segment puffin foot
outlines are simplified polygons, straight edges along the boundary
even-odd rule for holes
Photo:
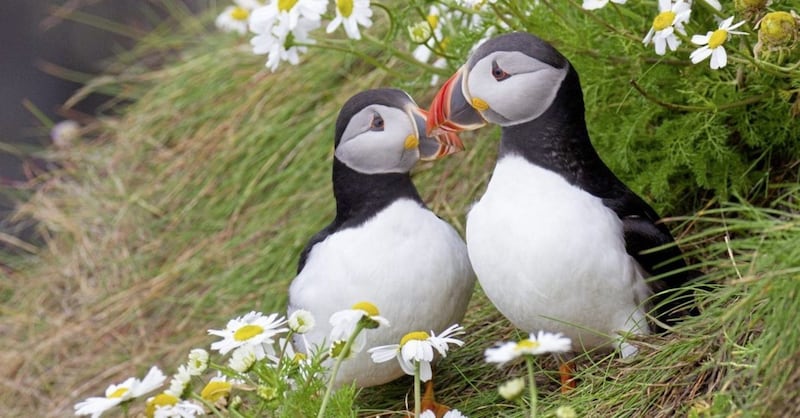
[[[559,368],[559,372],[561,384],[561,394],[567,394],[576,387],[576,384],[574,376],[575,369],[574,364],[572,360],[562,361]]]

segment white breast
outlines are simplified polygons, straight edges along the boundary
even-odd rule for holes
[[[563,333],[572,339],[574,349],[602,346],[616,339],[619,332],[648,333],[641,302],[648,296],[649,290],[643,279],[644,274],[636,261],[626,253],[620,219],[596,197],[569,184],[560,175],[532,164],[520,157],[508,156],[499,161],[485,194],[469,213],[466,231],[469,254],[480,284],[497,308],[516,326],[527,332],[542,330]],[[625,344],[622,355],[628,355],[636,350]]]
[[[290,311],[301,309],[310,310],[317,320],[316,328],[306,336],[310,344],[318,344],[328,337],[330,330],[328,319],[333,312],[349,308],[359,301],[369,301],[378,307],[382,316],[390,321],[391,327],[365,331],[367,338],[366,348],[382,345],[399,343],[402,336],[411,331],[441,332],[446,327],[462,320],[474,286],[475,277],[469,263],[466,247],[462,239],[451,226],[417,203],[405,198],[395,202],[361,226],[340,231],[314,246],[301,273],[293,281],[290,288]],[[336,380],[341,383],[349,383],[356,379],[359,386],[370,386],[388,382],[404,374],[396,362],[374,364],[365,351],[344,362]]]

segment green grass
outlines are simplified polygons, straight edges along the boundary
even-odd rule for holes
[[[68,416],[75,401],[100,393],[107,385],[143,372],[155,363],[171,374],[190,348],[210,344],[206,329],[220,327],[229,319],[250,310],[277,311],[283,308],[299,254],[309,237],[333,218],[330,178],[334,119],[342,103],[357,91],[376,86],[398,86],[409,90],[422,106],[427,105],[434,90],[419,69],[392,60],[391,67],[409,77],[395,80],[357,58],[314,48],[301,65],[270,74],[264,70],[262,57],[250,56],[245,40],[212,33],[189,18],[177,33],[159,32],[142,40],[139,50],[120,59],[119,74],[93,84],[131,102],[100,118],[87,135],[92,139],[65,151],[49,151],[44,157],[59,161],[63,169],[42,176],[37,193],[20,208],[20,215],[37,220],[46,242],[32,257],[5,257],[14,270],[0,275],[0,369],[3,373],[0,403],[6,416]],[[548,415],[560,405],[571,405],[584,416],[796,416],[796,394],[800,389],[800,334],[793,315],[799,311],[800,189],[792,185],[769,192],[774,201],[768,209],[743,203],[706,211],[671,224],[694,260],[700,260],[716,288],[699,296],[703,314],[679,325],[670,335],[639,339],[641,354],[627,361],[597,353],[579,358],[579,387],[567,396],[559,394],[553,359],[541,359],[540,408]],[[467,345],[440,363],[434,376],[441,400],[475,417],[524,416],[523,411],[498,397],[495,387],[507,377],[522,375],[521,366],[499,369],[482,362],[482,351],[496,341],[515,337],[517,333],[477,290],[465,320]],[[477,135],[464,135],[469,150],[436,164],[421,164],[414,177],[423,197],[433,210],[461,231],[468,206],[482,193],[495,157],[497,131],[489,129]],[[659,196],[670,191],[648,188],[669,178],[650,180],[629,174],[642,167],[637,155],[614,145],[601,113],[610,97],[629,94],[631,88],[611,85],[600,61],[580,73],[587,87],[590,126],[601,126],[598,150],[640,190],[649,189]],[[411,380],[403,379],[388,385],[362,390],[355,401],[361,415],[405,410]],[[635,131],[649,128],[643,114],[666,118],[664,110],[639,98],[630,99],[641,115],[618,113],[612,120]],[[136,60],[143,56],[164,56],[164,62],[151,69]],[[363,51],[378,60],[387,58],[377,47]],[[676,188],[669,201],[683,200],[686,189]],[[643,139],[626,138],[635,150]]]

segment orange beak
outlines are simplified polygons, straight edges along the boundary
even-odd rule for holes
[[[421,108],[413,107],[411,113],[416,125],[419,144],[420,159],[425,160],[434,160],[439,159],[451,154],[464,150],[464,145],[458,136],[453,132],[442,132],[432,135],[426,131],[426,122],[429,118],[428,112]]]
[[[486,125],[486,121],[478,110],[473,107],[470,100],[465,93],[464,84],[465,78],[468,74],[466,68],[462,67],[446,81],[435,96],[430,108],[427,121],[427,133],[440,134],[444,132],[459,132],[467,130],[474,130]]]

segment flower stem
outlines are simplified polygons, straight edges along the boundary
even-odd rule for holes
[[[420,361],[415,361],[414,386],[414,403],[415,413],[414,417],[419,418],[421,411],[421,393],[420,370]]]
[[[349,354],[350,349],[357,336],[364,329],[363,325],[359,322],[354,331],[348,339],[336,359],[328,383],[317,417],[318,418],[323,418],[328,403],[331,395],[335,379],[342,363]]]
[[[537,402],[537,393],[534,376],[533,363],[533,358],[530,356],[525,356],[525,359],[527,368],[529,384],[530,400],[530,418],[536,418]]]

